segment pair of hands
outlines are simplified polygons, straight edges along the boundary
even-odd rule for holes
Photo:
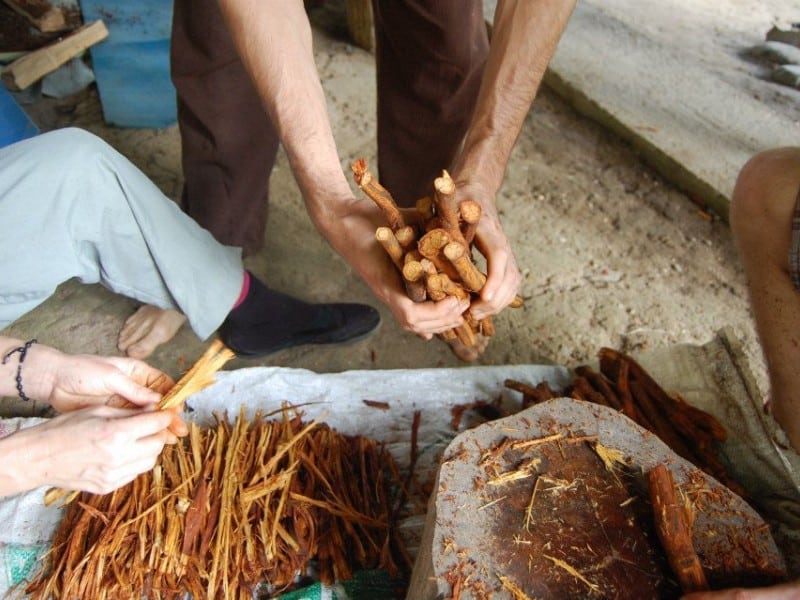
[[[487,282],[480,294],[480,299],[470,304],[450,297],[438,302],[413,303],[405,291],[400,274],[374,239],[375,228],[386,224],[380,212],[365,198],[356,202],[340,220],[349,231],[339,239],[368,241],[361,249],[351,244],[344,250],[337,248],[354,265],[363,264],[360,273],[376,295],[388,305],[398,322],[406,329],[426,339],[464,323],[463,314],[468,308],[477,319],[497,314],[510,304],[519,291],[522,278],[510,245],[501,225],[493,197],[479,189],[477,185],[466,183],[457,183],[457,202],[470,198],[479,202],[483,211],[475,237],[475,244],[487,262]],[[336,239],[337,235],[328,235],[329,240]],[[370,255],[368,260],[363,260],[363,255]],[[353,256],[359,252],[362,257]]]
[[[152,468],[165,444],[175,443],[178,436],[187,433],[186,425],[175,412],[154,410],[163,393],[174,383],[158,370],[137,359],[66,354],[36,343],[29,349],[22,371],[26,393],[33,399],[47,402],[62,414],[40,425],[18,431],[0,441],[0,455],[7,457],[0,469],[0,495],[13,494],[45,485],[101,493],[107,493],[129,482],[139,474]],[[153,391],[147,387],[158,381],[162,382]]]

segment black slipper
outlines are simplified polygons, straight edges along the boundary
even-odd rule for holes
[[[342,344],[353,343],[367,337],[376,331],[381,321],[380,314],[376,309],[367,305],[350,303],[312,304],[314,317],[308,320],[295,330],[287,332],[282,328],[269,323],[255,324],[246,324],[239,323],[230,318],[225,321],[220,329],[220,337],[225,344],[239,356],[252,358],[261,357],[295,346],[311,344]]]

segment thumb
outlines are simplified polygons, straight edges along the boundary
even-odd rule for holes
[[[124,421],[120,423],[131,440],[138,440],[162,432],[168,428],[172,422],[175,415],[168,411],[155,411],[151,412],[144,412],[127,417]]]

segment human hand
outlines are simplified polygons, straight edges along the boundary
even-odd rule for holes
[[[800,600],[800,581],[796,581],[768,587],[756,588],[748,589],[740,588],[709,592],[697,592],[688,594],[683,596],[681,600]]]
[[[106,406],[95,406],[69,412],[36,426],[18,431],[0,441],[0,453],[5,457],[0,469],[0,494],[6,495],[46,485],[101,494],[110,492],[133,480],[138,474],[152,469],[164,445],[175,441],[174,435],[167,430],[174,415],[167,411],[144,411],[140,409],[124,409]]]
[[[480,293],[480,299],[472,302],[470,311],[477,320],[498,313],[512,303],[519,291],[522,278],[509,242],[500,222],[493,195],[489,194],[480,184],[470,181],[458,181],[456,185],[456,201],[460,202],[469,199],[474,200],[481,205],[482,212],[473,242],[487,261],[487,280]]]
[[[119,357],[105,357],[89,355],[70,355],[44,345],[34,344],[28,351],[22,370],[23,383],[26,391],[30,397],[46,401],[60,413],[94,405],[122,406],[129,402],[139,406],[155,405],[160,399],[162,393],[172,387],[173,381],[160,371],[139,360]],[[159,381],[153,390],[147,387]]]
[[[375,239],[375,232],[378,227],[387,225],[385,219],[372,202],[366,199],[355,200],[342,206],[336,215],[327,215],[325,219],[315,218],[315,222],[333,248],[342,255],[359,274],[377,297],[388,306],[394,316],[403,328],[429,340],[433,335],[453,328],[463,323],[463,314],[469,304],[449,297],[441,301],[416,303],[411,300],[405,290],[401,274]]]
[[[463,314],[470,306],[468,301],[461,301],[453,297],[449,297],[437,302],[430,301],[415,303],[408,298],[403,289],[390,299],[388,304],[394,315],[403,328],[418,335],[424,339],[429,340],[435,335],[452,329],[464,323]]]
[[[70,355],[44,345],[34,344],[28,351],[22,371],[26,389],[31,397],[46,401],[59,412],[68,412],[91,406],[104,405],[119,407],[144,406],[154,406],[175,383],[169,376],[140,360],[128,358],[87,355]],[[169,429],[180,438],[188,432],[186,425],[176,411],[171,411],[172,419]]]

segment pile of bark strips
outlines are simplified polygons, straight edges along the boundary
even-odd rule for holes
[[[392,456],[373,439],[341,435],[322,423],[303,421],[300,414],[285,408],[275,421],[259,416],[249,421],[242,412],[233,423],[219,417],[216,426],[202,429],[191,423],[189,435],[175,446],[166,447],[155,468],[108,495],[81,494],[69,504],[38,577],[26,589],[31,598],[183,598],[187,592],[194,598],[238,598],[269,597],[292,588],[313,564],[320,580],[327,583],[350,578],[356,569],[384,568],[394,575],[409,565],[402,543],[392,528],[393,496],[398,494],[399,478]]]
[[[668,393],[631,357],[609,348],[602,348],[599,353],[599,372],[587,366],[577,367],[571,384],[563,390],[552,390],[546,382],[533,386],[518,381],[507,380],[504,385],[523,393],[522,408],[556,397],[569,397],[610,407],[621,412],[638,424],[656,435],[676,453],[718,480],[738,495],[745,497],[746,493],[740,484],[730,477],[720,457],[720,450],[727,437],[727,431],[713,416],[689,404],[678,393]]]

